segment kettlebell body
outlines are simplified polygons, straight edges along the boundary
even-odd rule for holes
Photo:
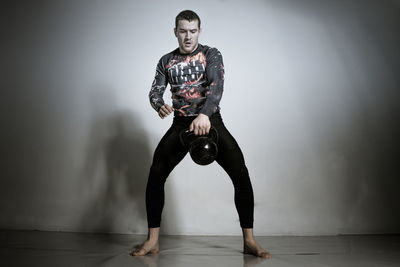
[[[218,134],[217,130],[213,127],[210,128],[209,134],[205,135],[195,135],[194,132],[187,129],[182,130],[180,134],[180,138],[183,145],[187,147],[191,157],[194,162],[200,165],[207,165],[213,162],[216,158],[218,154],[218,145],[217,147],[218,139]]]

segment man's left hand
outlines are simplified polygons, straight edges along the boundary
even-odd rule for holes
[[[204,114],[199,114],[192,122],[190,125],[189,130],[194,132],[195,135],[204,135],[208,134],[211,127],[211,124],[208,116]]]

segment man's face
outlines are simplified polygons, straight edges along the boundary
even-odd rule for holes
[[[198,26],[198,20],[193,20],[189,22],[188,20],[179,20],[178,23],[178,27],[174,28],[175,36],[177,37],[180,49],[180,52],[186,54],[193,52],[197,47],[198,43],[198,38],[201,31],[201,30]]]

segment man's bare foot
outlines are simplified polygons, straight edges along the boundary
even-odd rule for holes
[[[249,254],[257,256],[263,258],[267,259],[271,258],[271,257],[270,253],[266,251],[254,240],[252,241],[245,241],[244,244],[244,249],[243,253],[245,254]]]
[[[159,252],[159,246],[158,241],[146,240],[146,241],[129,255],[134,256],[143,256],[149,254],[158,254]]]

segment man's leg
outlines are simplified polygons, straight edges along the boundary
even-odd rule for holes
[[[213,127],[215,127],[219,134],[217,163],[225,170],[231,179],[234,187],[234,199],[240,222],[242,229],[244,245],[244,254],[251,254],[265,258],[270,258],[270,254],[263,249],[255,240],[253,233],[254,209],[254,196],[252,186],[249,175],[241,149],[234,138],[226,128],[221,119],[215,119],[213,122]]]
[[[148,226],[149,227],[147,240],[135,251],[130,254],[134,256],[145,255],[149,253],[159,253],[158,243],[159,233],[160,229],[161,217],[165,199],[164,187],[167,177],[177,164],[184,158],[187,153],[187,149],[180,143],[179,133],[184,128],[173,124],[160,141],[154,153],[153,160],[150,170],[146,190],[146,206]]]
[[[161,215],[165,200],[164,185],[168,176],[178,163],[184,158],[187,153],[187,149],[181,144],[179,134],[182,127],[172,125],[171,127],[163,137],[159,143],[154,153],[153,160],[150,170],[146,190],[146,206],[148,225],[149,228],[153,228],[160,227],[161,219]]]

